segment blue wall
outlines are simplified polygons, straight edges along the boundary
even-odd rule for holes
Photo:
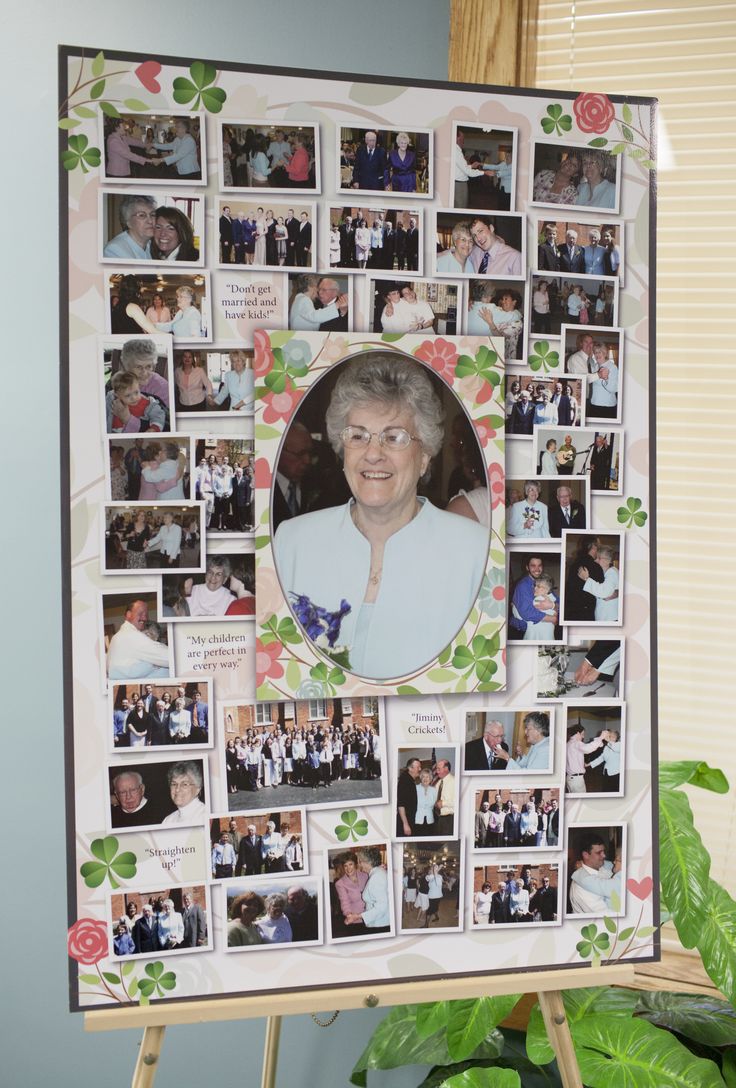
[[[7,3],[0,19],[0,46],[6,101],[3,129],[3,360],[6,400],[2,431],[6,486],[1,541],[5,578],[3,760],[2,872],[6,877],[0,925],[2,1082],[8,1088],[97,1088],[130,1084],[140,1032],[84,1033],[82,1015],[67,1013],[66,900],[61,692],[62,688],[58,492],[58,357],[56,51],[58,43],[147,53],[446,80],[450,0],[240,0],[159,4],[131,0],[114,5],[68,0],[58,5],[42,0]],[[156,1088],[197,1084],[211,1071],[220,1083],[259,1084],[265,1020],[169,1029]],[[277,1085],[346,1085],[352,1065],[384,1012],[344,1012],[333,1027],[321,1030],[306,1016],[285,1021]],[[419,1069],[375,1076],[374,1083],[406,1088],[422,1080]]]

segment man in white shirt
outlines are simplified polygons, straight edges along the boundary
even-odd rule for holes
[[[613,900],[617,897],[620,905],[621,889],[621,875],[619,858],[613,863],[606,860],[605,843],[598,833],[591,831],[581,838],[579,852],[580,865],[572,873],[570,887],[570,902],[573,914],[603,915],[620,908],[615,907]]]
[[[167,646],[154,641],[144,634],[144,630],[148,623],[148,606],[143,600],[133,600],[127,607],[124,621],[120,628],[110,640],[107,657],[108,679],[115,680],[138,679],[152,677],[169,677],[169,650]]]
[[[438,759],[435,766],[436,778],[434,783],[437,789],[437,801],[435,805],[435,810],[437,817],[437,833],[447,837],[452,837],[454,833],[454,827],[456,796],[456,778],[451,772],[451,762],[445,759]]]
[[[170,567],[177,566],[181,548],[182,530],[180,525],[174,522],[174,515],[170,511],[163,514],[163,522],[155,536],[148,541],[146,547],[147,552],[159,550],[166,559],[166,566]]]
[[[477,168],[477,163],[468,164],[463,151],[465,140],[465,133],[458,127],[456,135],[456,142],[454,150],[454,207],[461,208],[467,207],[468,195],[468,179],[483,176],[484,170]]]
[[[102,255],[107,258],[117,258],[123,260],[132,260],[151,259],[150,249],[155,227],[155,211],[157,204],[153,197],[131,195],[124,198],[120,204],[119,217],[123,230],[106,244]]]
[[[593,351],[594,342],[593,337],[590,333],[580,333],[575,340],[577,349],[567,360],[565,369],[568,374],[590,374],[594,373],[595,362]]]

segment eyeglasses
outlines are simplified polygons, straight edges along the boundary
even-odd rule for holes
[[[347,426],[341,433],[340,438],[345,447],[351,449],[367,449],[373,436],[376,437],[380,446],[391,450],[402,450],[407,448],[412,441],[419,441],[418,436],[410,434],[404,427],[388,427],[379,432],[371,432],[362,426]]]

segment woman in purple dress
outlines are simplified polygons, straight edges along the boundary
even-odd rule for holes
[[[416,192],[416,157],[414,152],[409,149],[410,138],[407,133],[401,132],[396,135],[395,146],[389,154],[386,171],[386,187],[389,191],[412,193]]]

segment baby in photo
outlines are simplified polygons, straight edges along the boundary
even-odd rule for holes
[[[114,433],[146,431],[164,431],[166,422],[166,411],[156,396],[146,396],[142,394],[139,380],[134,374],[119,370],[111,380],[111,389],[106,395],[106,424],[108,433]]]

